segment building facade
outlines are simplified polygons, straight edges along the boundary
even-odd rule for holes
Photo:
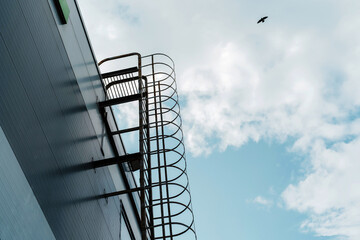
[[[167,108],[160,103],[175,99],[173,95],[166,95],[171,89],[177,90],[173,83],[167,84],[155,77],[154,66],[154,55],[150,56],[150,65],[142,65],[140,55],[136,55],[139,61],[133,70],[121,69],[106,75],[100,71],[84,26],[76,0],[22,0],[16,1],[1,1],[0,8],[0,218],[0,239],[161,239],[196,239],[188,187],[184,149],[177,151],[179,146],[183,148],[182,137],[175,137],[182,131],[169,134],[164,129],[168,125],[181,127],[174,107]],[[116,105],[133,100],[139,104],[139,126],[124,130],[118,129],[112,108]],[[132,154],[126,152],[121,133],[135,131],[139,136],[139,151]],[[135,92],[119,93],[128,87],[125,83],[135,87]],[[168,112],[175,116],[174,120],[159,119]],[[146,75],[142,70],[146,66],[150,66],[150,73]],[[171,168],[178,171],[175,175],[171,178]],[[189,222],[183,218],[185,212],[190,218]],[[175,161],[169,160],[171,154],[175,156]],[[179,190],[171,190],[175,185]],[[156,95],[163,91],[165,95]]]

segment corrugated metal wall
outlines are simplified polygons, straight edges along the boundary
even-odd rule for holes
[[[96,160],[104,158],[100,150],[102,125],[96,105],[96,97],[104,98],[92,55],[85,38],[76,38],[76,31],[80,31],[85,36],[76,12],[72,9],[69,24],[58,26],[59,22],[54,12],[52,0],[37,0],[15,1],[1,1],[0,18],[0,124],[39,203],[56,238],[61,239],[119,239],[119,200],[115,198],[109,199],[108,203],[103,199],[96,200],[91,198],[103,193],[104,187],[107,192],[116,190],[107,168],[99,169],[95,172],[91,169],[85,169],[84,164],[89,163],[93,157]],[[103,147],[106,157],[113,155],[106,139]]]
[[[25,239],[37,239],[56,240],[37,201],[15,156],[0,126],[0,208],[0,239],[12,240]]]

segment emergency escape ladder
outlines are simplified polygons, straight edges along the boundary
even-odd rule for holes
[[[134,67],[103,73],[102,78],[106,94],[106,100],[99,103],[100,110],[117,105],[137,100],[139,107],[139,123],[137,127],[113,131],[107,126],[108,132],[112,137],[126,133],[135,131],[139,132],[139,152],[115,157],[94,162],[94,167],[101,167],[116,164],[128,164],[130,171],[139,171],[139,186],[126,190],[109,193],[102,195],[106,198],[123,194],[139,193],[140,199],[140,216],[142,240],[169,239],[197,239],[195,231],[188,178],[186,170],[185,150],[181,125],[180,108],[178,103],[174,67],[174,63],[171,58],[164,54],[158,53],[142,57],[139,53],[131,53],[105,59],[99,62],[99,66],[106,62],[137,56],[137,67]]]

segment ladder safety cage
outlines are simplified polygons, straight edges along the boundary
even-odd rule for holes
[[[110,132],[111,137],[136,130],[139,134],[139,152],[104,160],[96,166],[104,166],[115,163],[128,163],[131,171],[140,170],[139,177],[139,185],[133,189],[104,194],[103,197],[108,197],[137,192],[140,197],[140,216],[142,240],[169,239],[197,239],[194,222],[189,183],[186,167],[185,147],[183,139],[182,124],[178,100],[174,62],[169,56],[159,53],[143,56],[138,53],[131,53],[108,58],[99,62],[99,66],[107,62],[115,60],[127,61],[130,57],[137,57],[137,66],[108,72],[102,74],[102,79],[106,93],[106,100],[99,103],[100,109],[132,101],[137,101],[139,105],[139,126]]]

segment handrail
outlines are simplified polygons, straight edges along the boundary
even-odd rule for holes
[[[131,53],[120,55],[115,56],[107,58],[106,58],[102,60],[98,63],[98,66],[102,65],[103,63],[108,61],[124,58],[136,55],[137,57],[138,55],[138,59],[141,67],[141,58],[142,58],[140,54],[136,52],[133,52]]]

